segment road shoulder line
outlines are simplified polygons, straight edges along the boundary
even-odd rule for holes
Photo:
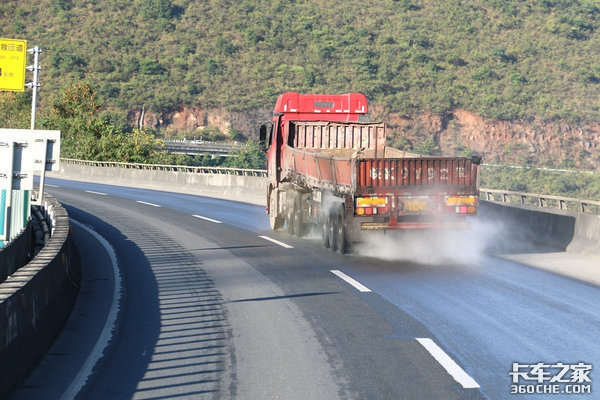
[[[114,277],[114,287],[111,308],[101,333],[98,339],[79,372],[61,397],[61,400],[74,399],[83,388],[92,374],[94,367],[102,356],[105,350],[112,339],[116,327],[118,311],[122,293],[121,290],[121,279],[115,250],[105,238],[95,231],[87,226],[71,218],[70,221],[85,230],[91,235],[103,246],[111,261]]]

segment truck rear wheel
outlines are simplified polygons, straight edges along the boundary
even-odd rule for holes
[[[347,249],[346,230],[344,207],[340,205],[331,209],[329,213],[328,232],[329,247],[334,251],[336,251],[342,254],[346,253]]]
[[[337,246],[336,240],[337,232],[337,220],[335,208],[331,208],[328,213],[327,234],[329,246],[331,250],[335,251]]]
[[[322,243],[324,248],[328,248],[330,247],[329,236],[329,226],[330,222],[328,214],[326,214],[323,210],[320,217],[320,223],[321,233]]]
[[[297,191],[293,190],[287,191],[287,225],[289,233],[297,236],[301,236],[303,232],[302,210],[301,206],[300,195]]]
[[[284,227],[285,218],[279,214],[278,201],[277,197],[278,195],[278,189],[272,189],[269,196],[269,214],[270,226],[272,230],[280,230]]]
[[[346,229],[344,208],[345,207],[341,206],[336,209],[337,210],[335,218],[336,218],[336,242],[335,240],[336,245],[335,250],[344,255],[347,251]]]

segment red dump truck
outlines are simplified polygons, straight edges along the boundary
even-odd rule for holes
[[[291,234],[301,236],[311,223],[320,229],[323,245],[335,251],[345,252],[350,242],[358,241],[369,231],[455,227],[466,226],[465,216],[477,215],[480,157],[434,157],[412,154],[386,147],[386,124],[368,122],[366,97],[359,93],[336,95],[304,95],[293,92],[281,94],[277,101],[271,124],[260,126],[260,146],[267,154],[268,166],[267,211],[272,229],[279,230],[285,226]]]

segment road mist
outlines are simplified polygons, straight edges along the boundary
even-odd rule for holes
[[[400,260],[433,265],[449,263],[476,264],[485,256],[488,249],[495,248],[500,238],[505,237],[502,224],[498,221],[472,219],[470,228],[460,229],[395,231],[380,235],[367,235],[363,242],[354,246],[354,252],[360,255],[389,260]]]

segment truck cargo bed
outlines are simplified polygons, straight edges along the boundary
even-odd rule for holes
[[[312,188],[323,188],[342,193],[353,193],[362,188],[392,188],[400,186],[447,186],[474,187],[477,179],[477,167],[467,158],[450,157],[446,158],[424,156],[386,147],[384,125],[379,123],[301,122],[290,121],[288,142],[284,147],[283,176],[288,180]]]

